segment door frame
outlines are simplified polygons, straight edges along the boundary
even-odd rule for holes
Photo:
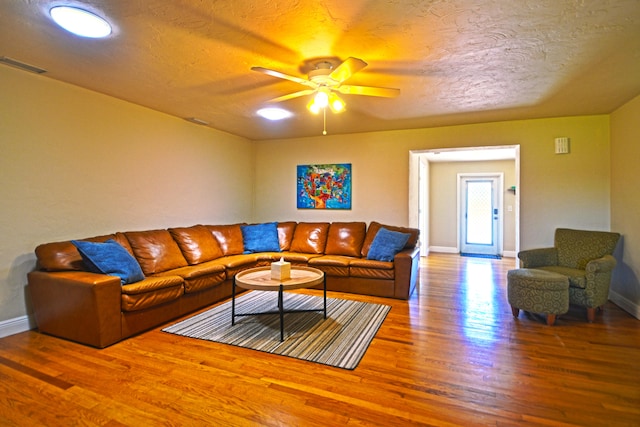
[[[497,187],[493,196],[492,204],[498,211],[498,215],[495,233],[495,247],[496,253],[486,254],[484,255],[494,255],[503,256],[504,238],[504,223],[503,202],[504,180],[504,173],[500,172],[488,172],[468,173],[457,173],[457,239],[458,251],[461,252],[464,246],[462,240],[464,237],[462,232],[463,228],[463,198],[466,193],[462,185],[464,181],[468,179],[481,178],[492,179],[497,181]]]

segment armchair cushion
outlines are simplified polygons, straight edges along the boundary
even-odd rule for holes
[[[564,276],[568,277],[570,287],[585,289],[586,287],[586,274],[585,270],[582,270],[559,266],[545,266],[543,267],[537,267],[537,269],[560,274]]]
[[[587,263],[591,260],[603,257],[605,255],[613,253],[617,244],[619,237],[618,233],[595,231],[577,230],[558,228],[555,233],[555,246],[558,252],[558,265],[583,270],[585,270]]]

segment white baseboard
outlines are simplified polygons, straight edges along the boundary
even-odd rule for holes
[[[448,247],[434,246],[430,246],[429,250],[430,252],[443,253],[458,253],[460,252],[458,248],[454,247]]]
[[[455,247],[430,246],[429,251],[429,252],[444,253],[460,253],[459,249]],[[512,258],[516,258],[517,254],[515,251],[503,251],[502,257]]]
[[[609,296],[609,300],[625,311],[627,312],[636,318],[640,320],[640,306],[621,295],[615,292],[610,290]]]
[[[0,322],[0,338],[34,329],[36,328],[35,322],[28,316],[19,317],[3,321]]]

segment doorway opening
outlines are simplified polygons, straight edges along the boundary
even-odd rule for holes
[[[498,216],[497,224],[499,235],[497,241],[502,243],[498,255],[516,258],[519,247],[520,225],[520,154],[518,145],[505,146],[465,147],[441,149],[415,150],[410,151],[409,185],[409,225],[420,230],[421,256],[427,256],[430,252],[453,253],[460,253],[462,249],[461,239],[464,234],[461,229],[459,207],[460,196],[456,188],[458,184],[457,174],[489,173],[503,172],[503,184],[501,189],[497,190],[503,201],[497,202]]]

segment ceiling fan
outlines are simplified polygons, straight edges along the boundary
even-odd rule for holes
[[[314,95],[307,107],[312,113],[318,113],[327,106],[335,113],[343,111],[346,103],[336,94],[373,96],[380,97],[396,97],[400,94],[400,89],[379,87],[348,85],[343,83],[354,74],[367,66],[366,62],[357,58],[349,57],[334,69],[334,64],[328,60],[318,60],[311,71],[309,71],[307,79],[293,76],[261,67],[252,67],[251,69],[271,76],[291,81],[309,87],[309,88],[272,99],[268,102],[278,102],[309,95]]]

